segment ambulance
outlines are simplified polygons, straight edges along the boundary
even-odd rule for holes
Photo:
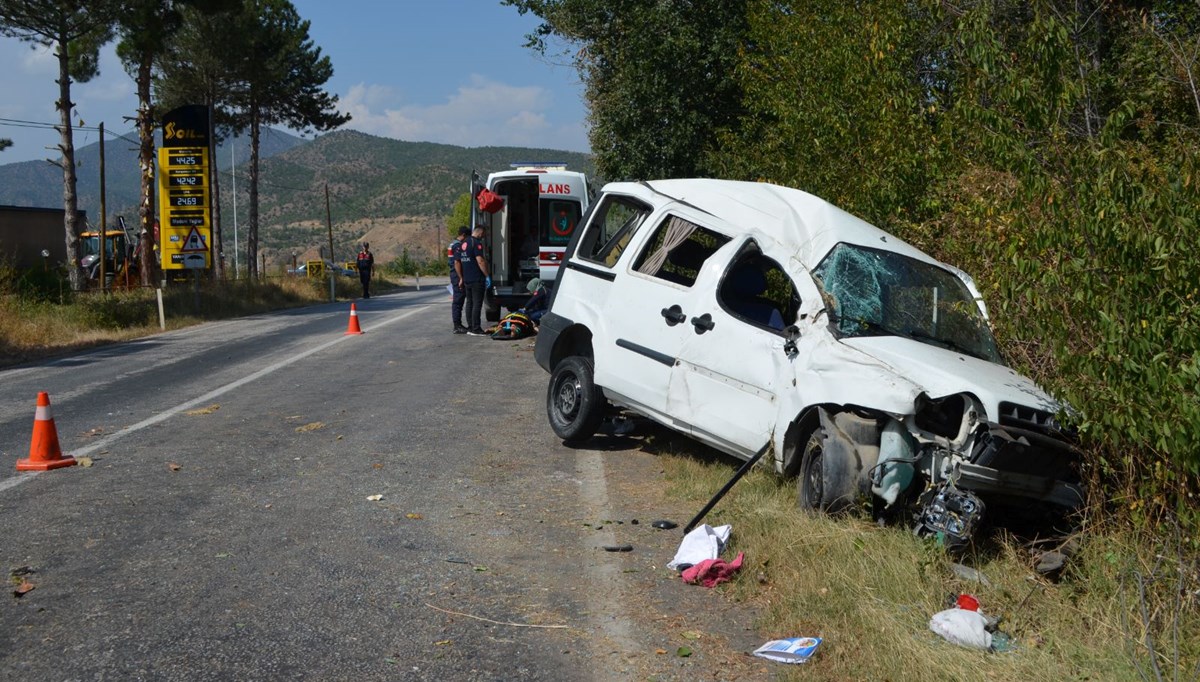
[[[537,277],[551,290],[554,286],[567,246],[590,201],[586,174],[568,170],[563,162],[518,162],[510,164],[509,170],[490,173],[483,182],[477,172],[471,174],[472,224],[483,226],[493,286],[487,297],[486,314],[489,321],[499,320],[500,308],[518,309],[529,299],[528,283]]]

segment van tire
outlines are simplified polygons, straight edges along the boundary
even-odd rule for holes
[[[797,499],[799,508],[805,512],[835,514],[851,509],[855,500],[855,481],[852,471],[852,462],[838,461],[845,457],[836,451],[828,452],[824,446],[824,430],[819,427],[809,432],[809,436],[797,445],[802,448],[799,474],[797,478]]]
[[[556,435],[565,441],[570,442],[586,440],[595,434],[603,418],[606,402],[601,391],[594,383],[592,360],[581,356],[571,356],[562,360],[552,371],[547,393],[547,414],[552,429]]]

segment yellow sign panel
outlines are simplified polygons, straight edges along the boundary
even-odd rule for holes
[[[318,260],[310,260],[306,262],[305,268],[307,277],[314,278],[325,278],[325,265],[324,261]]]
[[[158,186],[162,264],[163,269],[203,269],[211,267],[212,257],[211,193],[208,182],[209,160],[207,147],[172,147],[158,149]]]

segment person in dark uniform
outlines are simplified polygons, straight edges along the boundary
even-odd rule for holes
[[[447,253],[450,281],[452,292],[452,317],[454,334],[465,334],[468,330],[463,323],[463,311],[465,291],[460,285],[461,280],[458,274],[456,264],[461,246],[467,239],[471,230],[465,225],[458,229],[457,238],[449,243],[447,247]]]
[[[363,242],[361,250],[357,256],[357,267],[363,292],[363,299],[370,299],[369,286],[373,271],[374,259],[372,254],[369,249],[369,243]]]
[[[469,335],[478,336],[486,335],[481,325],[481,318],[484,295],[487,288],[491,287],[491,279],[484,253],[483,234],[483,227],[478,225],[474,229],[473,234],[462,242],[458,250],[459,257],[455,265],[460,287],[464,292]]]

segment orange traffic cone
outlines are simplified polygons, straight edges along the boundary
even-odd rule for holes
[[[63,457],[60,447],[47,392],[38,392],[37,401],[29,458],[18,460],[16,466],[17,471],[44,471],[73,465],[77,463],[74,457]]]
[[[352,301],[348,328],[344,335],[364,334],[364,333],[361,329],[359,324],[356,306]]]

